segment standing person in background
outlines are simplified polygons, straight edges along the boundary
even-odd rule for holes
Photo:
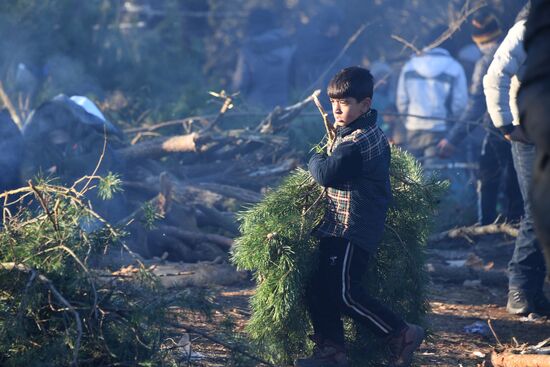
[[[550,205],[550,149],[550,16],[550,0],[532,0],[532,10],[527,21],[524,45],[527,53],[527,58],[525,64],[525,72],[518,96],[520,119],[528,134],[536,146],[536,160],[532,186],[532,205],[535,227],[540,242],[545,250],[547,269],[550,269],[550,216],[548,212]]]
[[[421,54],[413,56],[402,68],[398,83],[396,105],[400,114],[413,115],[405,117],[405,127],[407,131],[407,149],[418,159],[428,165],[433,164],[437,157],[437,143],[447,134],[447,125],[446,118],[459,116],[466,106],[468,97],[466,77],[462,66],[452,57],[447,49],[449,40],[445,40],[440,46],[423,50]],[[434,29],[428,39],[432,41],[445,32],[447,28],[442,26]]]
[[[277,18],[270,10],[262,8],[254,8],[248,16],[247,39],[239,53],[237,66],[233,76],[232,89],[241,92],[244,99],[248,104],[257,109],[270,110],[277,106],[285,106],[289,104],[290,75],[290,69],[295,47],[291,42],[285,30],[278,28],[275,22]]]
[[[526,56],[523,46],[526,18],[529,11],[529,2],[519,14],[515,24],[510,30],[502,43],[497,50],[483,82],[488,111],[495,126],[500,129],[506,139],[511,141],[513,159],[524,204],[524,216],[520,223],[520,229],[516,241],[513,255],[508,267],[509,279],[509,292],[507,306],[507,311],[512,314],[523,315],[534,312],[550,316],[550,303],[543,294],[543,288],[545,273],[544,259],[534,231],[531,202],[531,196],[529,190],[533,176],[536,148],[525,134],[520,124],[517,102],[517,94],[523,75]]]
[[[401,120],[395,116],[397,112],[395,104],[397,84],[397,73],[388,63],[383,60],[377,60],[369,66],[371,72],[376,82],[374,88],[376,92],[376,97],[373,101],[373,107],[379,111],[380,119],[380,126],[388,138],[391,144],[400,145],[404,142],[405,136],[404,127]]]
[[[506,141],[492,124],[488,115],[483,88],[483,78],[502,39],[502,32],[498,21],[494,13],[487,8],[483,8],[474,15],[471,22],[472,30],[471,37],[478,46],[483,56],[476,62],[470,88],[470,97],[466,108],[461,115],[460,122],[456,123],[445,137],[437,144],[439,156],[446,158],[455,153],[457,147],[471,131],[477,127],[471,121],[479,121],[486,129],[479,159],[478,186],[478,222],[484,225],[493,223],[497,217],[498,186],[506,193],[507,205],[503,213],[504,217],[510,220],[518,220],[523,212],[523,204],[513,164],[510,143]]]

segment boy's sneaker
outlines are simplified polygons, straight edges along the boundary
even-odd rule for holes
[[[511,290],[508,295],[508,299],[506,309],[508,313],[515,315],[526,315],[535,311],[535,307],[533,303],[525,292],[518,290]]]
[[[388,341],[391,355],[390,354],[389,365],[391,367],[408,367],[411,365],[414,353],[423,341],[425,334],[424,329],[417,325],[407,323],[407,327],[398,333],[396,336],[390,337]]]
[[[344,347],[325,339],[323,340],[315,336],[310,337],[316,343],[312,356],[307,358],[297,359],[294,363],[294,367],[348,367],[349,365]]]

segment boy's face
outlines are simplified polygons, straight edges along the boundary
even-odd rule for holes
[[[372,101],[370,97],[367,97],[361,101],[357,101],[355,98],[351,97],[340,99],[330,99],[332,107],[333,114],[335,121],[335,125],[341,127],[346,126],[357,119],[361,115],[369,111]]]

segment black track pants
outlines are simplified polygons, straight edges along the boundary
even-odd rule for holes
[[[320,256],[318,269],[314,273],[307,290],[307,302],[314,329],[315,334],[339,343],[343,344],[344,340],[343,324],[341,319],[341,315],[347,315],[366,326],[378,335],[385,336],[398,332],[406,326],[403,320],[367,293],[363,283],[369,259],[369,253],[358,246],[343,238],[327,237],[320,240]]]

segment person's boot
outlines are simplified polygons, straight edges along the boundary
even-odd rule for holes
[[[411,365],[414,353],[423,341],[425,334],[424,329],[417,325],[407,323],[407,327],[399,332],[398,334],[391,337],[388,340],[390,350],[389,367],[408,367]]]
[[[508,296],[508,300],[506,308],[507,312],[514,315],[527,315],[530,313],[535,312],[535,308],[533,303],[527,293],[523,291],[519,290],[510,290]]]
[[[311,356],[306,358],[297,359],[294,363],[294,367],[348,367],[349,365],[344,346],[335,343],[329,340],[314,335],[310,337],[315,342],[315,347]]]

